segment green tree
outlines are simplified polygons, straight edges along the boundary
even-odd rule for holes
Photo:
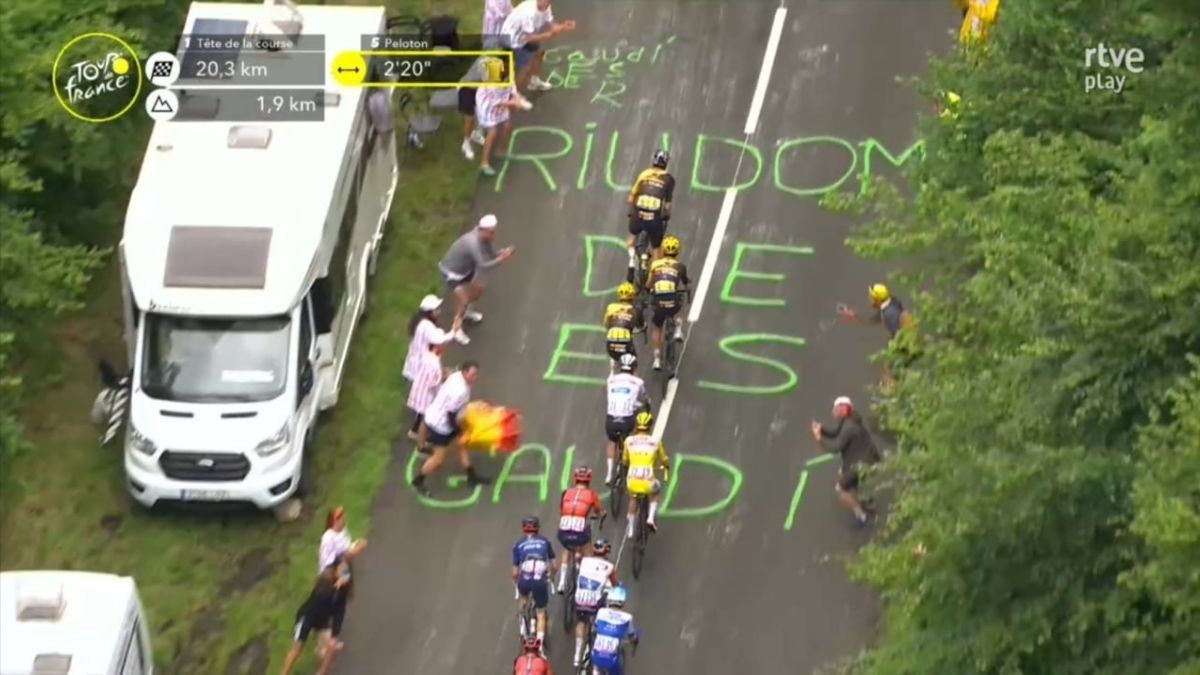
[[[1196,584],[1195,563],[1198,468],[1186,436],[1195,429],[1195,372],[1187,357],[1200,353],[1200,221],[1200,47],[1200,19],[1183,3],[1119,2],[1006,3],[985,52],[935,61],[922,92],[955,91],[963,98],[958,119],[921,119],[927,160],[909,174],[910,196],[878,183],[864,200],[833,200],[833,206],[867,210],[873,222],[850,239],[854,249],[873,258],[916,258],[924,264],[901,280],[917,290],[922,358],[901,374],[882,408],[900,446],[886,473],[894,478],[899,493],[884,537],[863,552],[854,573],[881,590],[886,606],[886,635],[856,666],[863,674],[1044,673],[1048,675],[1194,673],[1197,663]],[[1083,54],[1100,41],[1113,48],[1139,47],[1146,53],[1145,71],[1127,74],[1124,92],[1084,92]],[[1178,470],[1181,492],[1163,491],[1156,476]]]
[[[0,76],[0,214],[0,382],[0,458],[21,446],[17,417],[20,379],[12,367],[21,360],[22,346],[42,339],[49,319],[77,306],[92,274],[104,260],[105,248],[115,241],[144,146],[149,121],[136,110],[112,123],[88,124],[69,116],[54,98],[50,76],[58,48],[79,34],[101,31],[123,36],[144,59],[151,51],[170,47],[188,3],[142,0],[17,0],[0,4],[0,44],[4,44],[5,60]]]

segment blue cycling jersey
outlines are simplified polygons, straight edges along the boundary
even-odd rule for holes
[[[555,553],[550,541],[540,535],[531,535],[518,540],[513,548],[512,557],[512,564],[518,568],[519,580],[526,581],[540,581],[546,578],[550,561],[555,560]]]
[[[625,638],[637,639],[640,632],[634,625],[632,615],[625,611],[605,607],[597,612],[595,623],[596,638],[592,646],[592,662],[595,667],[606,673],[619,673],[621,644]]]

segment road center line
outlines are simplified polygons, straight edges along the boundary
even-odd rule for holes
[[[725,191],[721,207],[689,311],[688,321],[693,327],[699,318],[713,277],[720,250],[730,221],[738,190],[732,188]],[[746,123],[744,141],[748,142],[750,138],[756,131],[788,10],[782,5],[776,10]],[[666,428],[678,389],[678,379],[672,379],[668,384],[667,391],[657,413],[653,434],[656,439],[661,440]],[[692,332],[690,325],[678,358],[677,366],[682,364]],[[744,148],[739,154],[734,175],[735,185],[745,154]]]

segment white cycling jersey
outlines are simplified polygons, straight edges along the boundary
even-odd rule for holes
[[[614,568],[613,564],[604,558],[589,556],[582,559],[580,563],[575,599],[576,608],[587,610],[593,610],[599,607],[603,599],[603,594],[611,582],[611,578]]]
[[[609,376],[607,382],[607,413],[610,417],[619,418],[631,417],[641,406],[641,402],[647,398],[644,381],[639,377],[630,373],[620,372]]]

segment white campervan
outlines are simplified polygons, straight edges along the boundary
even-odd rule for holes
[[[60,571],[0,572],[0,675],[152,675],[154,671],[149,633],[133,578],[90,572]]]
[[[330,75],[330,62],[339,52],[359,50],[362,36],[387,32],[384,8],[274,4],[192,3],[183,34],[324,36],[326,85],[314,95],[325,109],[322,122],[229,123],[208,119],[156,123],[128,209],[120,248],[130,377],[125,463],[129,493],[147,507],[163,501],[244,501],[265,509],[279,505],[299,489],[318,412],[336,404],[355,325],[361,316],[397,180],[396,148],[390,133],[390,89],[338,86]],[[221,91],[184,90],[179,111],[210,109],[217,120]],[[292,57],[286,48],[269,56],[282,64]]]

